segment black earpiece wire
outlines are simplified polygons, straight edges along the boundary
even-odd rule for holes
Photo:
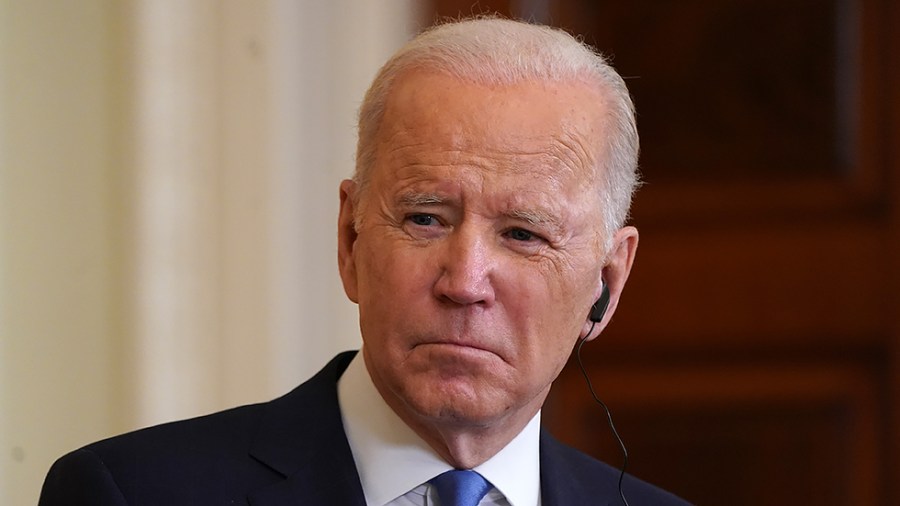
[[[595,402],[601,406],[606,414],[608,425],[618,444],[623,457],[618,483],[618,491],[624,506],[630,506],[624,494],[623,483],[628,463],[628,452],[624,443],[615,426],[610,409],[596,394],[591,381],[582,362],[581,351],[584,344],[592,333],[597,322],[592,322],[590,329],[586,335],[580,339],[576,349],[576,358],[581,372],[588,386],[591,395]]]

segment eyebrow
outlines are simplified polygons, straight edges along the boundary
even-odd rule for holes
[[[399,204],[405,207],[412,207],[434,205],[445,203],[447,199],[431,193],[407,192],[398,196],[397,201]]]
[[[518,209],[503,213],[510,217],[525,221],[531,224],[539,224],[551,222],[556,222],[555,218],[548,213],[541,211]]]
[[[548,228],[552,231],[558,231],[563,228],[559,217],[551,213],[541,210],[513,209],[503,214],[509,217],[518,220],[524,221],[531,225]]]

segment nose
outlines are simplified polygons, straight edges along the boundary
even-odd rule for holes
[[[495,295],[492,279],[495,260],[488,240],[470,227],[460,226],[445,238],[439,260],[441,273],[434,286],[434,292],[439,299],[461,305],[476,305],[490,306],[494,301]]]

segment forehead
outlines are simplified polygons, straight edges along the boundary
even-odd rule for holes
[[[600,92],[580,82],[557,82],[527,81],[507,85],[487,86],[432,72],[412,71],[402,75],[389,95],[377,140],[377,160],[390,171],[402,165],[450,162],[483,164],[493,170],[524,171],[556,178],[574,178],[587,185],[596,180],[597,159],[603,155],[596,150],[601,145],[605,100]]]

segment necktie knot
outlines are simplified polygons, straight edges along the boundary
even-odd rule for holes
[[[453,470],[443,473],[429,481],[436,489],[442,506],[476,506],[493,486],[475,471],[467,470]]]

